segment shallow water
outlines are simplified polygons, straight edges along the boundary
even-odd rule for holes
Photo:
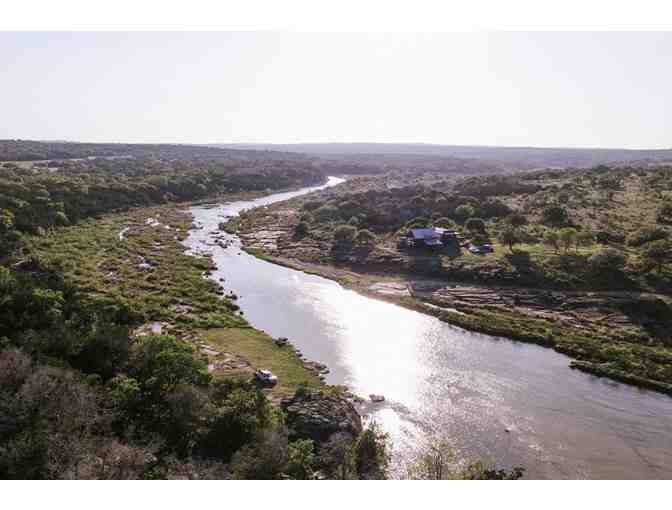
[[[568,357],[542,347],[465,331],[431,317],[356,294],[329,280],[265,262],[243,252],[237,239],[227,248],[205,245],[223,217],[236,215],[243,209],[271,204],[317,188],[307,189],[209,208],[197,207],[190,210],[204,228],[191,231],[186,243],[189,247],[213,253],[218,269],[211,278],[225,278],[223,286],[239,295],[238,303],[253,326],[275,336],[287,336],[309,359],[327,364],[331,370],[327,382],[348,385],[357,395],[382,394],[387,400],[382,404],[367,404],[362,410],[380,423],[393,439],[395,466],[399,475],[410,450],[425,433],[436,432],[449,437],[459,452],[466,457],[496,460],[499,467],[525,466],[528,478],[672,478],[672,398],[571,370]],[[341,182],[331,177],[328,186]]]

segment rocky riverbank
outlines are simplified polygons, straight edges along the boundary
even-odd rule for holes
[[[356,253],[338,260],[331,256],[324,258],[326,240],[313,239],[308,243],[293,239],[292,224],[297,221],[295,211],[289,207],[279,206],[271,211],[243,218],[235,227],[246,251],[271,262],[328,278],[370,297],[387,301],[435,316],[442,320],[470,330],[551,347],[574,358],[573,367],[593,374],[672,394],[672,351],[660,339],[669,336],[671,326],[666,297],[649,293],[618,291],[557,291],[508,285],[479,285],[450,280],[446,275],[437,276],[404,270],[388,255],[362,257]]]

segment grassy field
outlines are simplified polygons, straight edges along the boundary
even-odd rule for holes
[[[223,351],[235,353],[253,366],[270,370],[279,378],[279,383],[271,391],[271,398],[279,398],[291,396],[299,385],[310,386],[317,386],[321,385],[320,379],[313,373],[306,370],[301,359],[290,346],[278,347],[268,335],[252,328],[219,328],[202,331],[203,337],[207,344]],[[228,376],[249,376],[249,372],[242,370],[238,372],[234,369],[224,373]],[[214,356],[215,360],[222,356]]]

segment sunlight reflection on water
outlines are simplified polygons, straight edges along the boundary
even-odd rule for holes
[[[227,249],[202,244],[224,215],[236,215],[241,209],[274,202],[276,195],[253,201],[228,204],[214,208],[192,208],[196,220],[204,225],[203,230],[192,230],[186,245],[211,251],[218,266],[211,278],[225,277],[224,288],[241,296],[238,302],[250,323],[274,336],[287,336],[310,359],[327,364],[331,370],[327,382],[348,385],[357,395],[382,394],[387,400],[381,404],[366,403],[361,411],[382,424],[394,439],[397,473],[403,469],[403,460],[420,436],[436,431],[451,439],[459,453],[475,458],[496,459],[501,467],[524,465],[530,477],[549,478],[672,478],[672,398],[604,380],[568,368],[568,358],[548,349],[464,331],[425,315],[358,295],[331,281],[261,261],[241,251],[237,240]],[[281,194],[285,200],[297,192]]]

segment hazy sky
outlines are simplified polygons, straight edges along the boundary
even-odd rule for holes
[[[350,34],[185,32],[181,33],[0,33],[0,138],[59,139],[86,141],[173,142],[420,142],[454,144],[655,148],[672,148],[672,33],[465,33],[420,35],[398,34],[378,35]]]

